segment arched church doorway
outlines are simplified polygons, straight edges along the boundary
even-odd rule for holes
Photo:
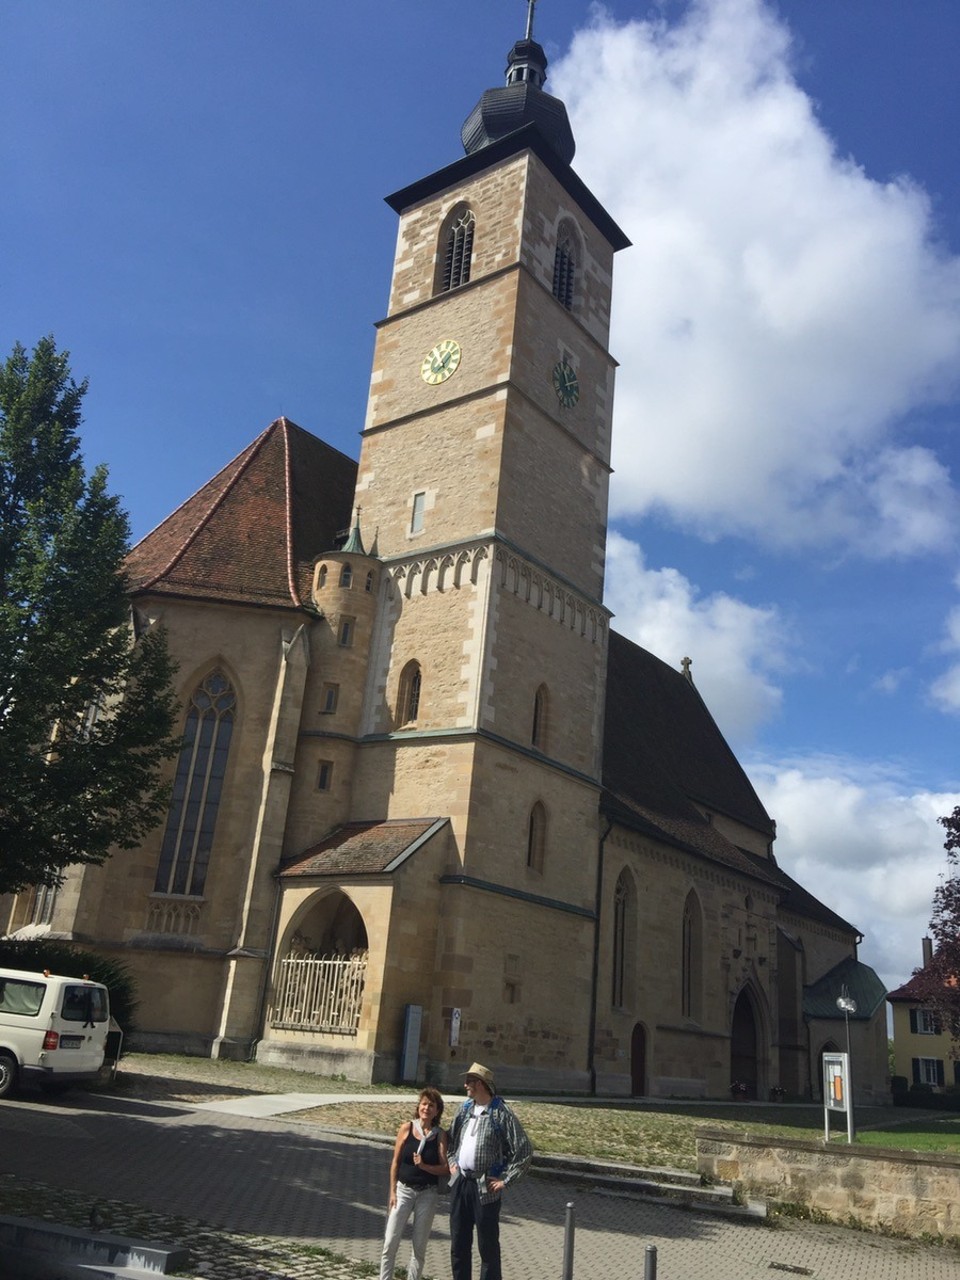
[[[340,890],[322,896],[298,919],[286,949],[287,953],[311,954],[315,956],[345,957],[368,950],[367,932],[361,915],[352,900]]]
[[[270,1026],[276,1029],[354,1034],[358,1030],[368,955],[368,937],[361,914],[348,896],[339,890],[313,899],[302,914],[296,918],[281,950],[269,1016]]]
[[[631,1038],[631,1096],[645,1096],[647,1091],[646,1086],[646,1033],[644,1027],[639,1023],[634,1026]]]
[[[758,1050],[757,1023],[753,1003],[746,988],[738,996],[734,1010],[731,1031],[731,1060],[730,1071],[731,1089],[742,1097],[756,1098],[758,1094]]]

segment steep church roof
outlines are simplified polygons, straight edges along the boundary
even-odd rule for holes
[[[281,416],[250,445],[131,550],[126,565],[133,593],[152,593],[281,608],[301,607],[309,597],[313,560],[334,546],[336,535],[348,525],[357,463]]]
[[[776,829],[744,772],[692,682],[646,650],[612,631],[609,646],[604,749],[603,782],[606,789],[667,818],[684,820],[693,817],[705,822],[696,805],[728,816],[772,838]]]

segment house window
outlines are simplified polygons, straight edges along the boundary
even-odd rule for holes
[[[337,708],[339,693],[339,685],[335,683],[326,683],[322,685],[321,696],[321,712],[324,714],[331,714],[336,712]]]
[[[374,583],[374,571],[370,570],[366,575],[365,590],[368,594],[372,592]]]
[[[326,584],[328,573],[328,569],[326,564],[320,566],[317,576],[317,589],[322,590]]]
[[[348,588],[352,586],[352,565],[348,562],[343,565],[340,572],[339,585],[343,588]]]
[[[424,524],[425,500],[426,496],[425,492],[414,493],[412,509],[410,529],[411,534],[416,534],[422,532]]]
[[[418,718],[422,687],[422,672],[418,662],[412,660],[404,667],[400,677],[398,692],[397,711],[397,722],[399,726],[416,722]]]
[[[326,791],[330,790],[332,784],[333,770],[333,762],[326,760],[321,760],[318,765],[317,788],[320,791]]]
[[[543,871],[546,827],[546,812],[542,803],[536,802],[531,810],[528,825],[527,856],[527,867],[541,875]]]
[[[338,643],[340,647],[352,647],[353,643],[355,624],[355,618],[348,616],[341,616],[338,634]]]
[[[943,1086],[945,1080],[944,1063],[942,1059],[922,1057],[912,1059],[913,1075],[913,1083],[925,1084],[933,1086]]]
[[[941,1035],[941,1026],[939,1020],[933,1011],[923,1008],[910,1009],[910,1029],[912,1033],[926,1035]]]
[[[531,745],[541,750],[545,748],[546,742],[547,694],[547,685],[541,685],[537,690],[534,698],[533,715],[531,735]]]
[[[156,892],[202,896],[211,851],[235,716],[236,696],[227,678],[218,670],[208,675],[192,696],[187,715],[155,885]]]
[[[553,294],[566,309],[572,310],[575,293],[577,260],[579,255],[576,235],[571,223],[565,222],[560,224],[555,255],[553,286]]]
[[[440,292],[445,292],[459,287],[470,280],[471,260],[475,226],[475,216],[469,208],[463,208],[455,212],[453,220],[448,227],[444,249]]]

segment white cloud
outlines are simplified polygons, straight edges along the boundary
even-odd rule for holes
[[[960,712],[960,662],[955,661],[930,685],[930,696],[932,701],[940,710],[950,713]],[[956,655],[960,650],[960,606],[954,606],[947,614],[944,624],[944,636],[936,648],[939,652]],[[955,585],[960,587],[960,579],[955,579]]]
[[[935,819],[951,812],[960,801],[960,794],[913,790],[886,767],[822,756],[789,761],[751,763],[746,766],[759,795],[779,826],[775,850],[779,864],[813,894],[865,934],[860,957],[876,969],[889,988],[901,984],[921,962],[921,938],[927,934],[934,888],[946,865],[942,830]]]
[[[679,669],[682,657],[692,657],[694,681],[725,734],[743,741],[779,711],[782,695],[772,677],[788,668],[788,640],[778,610],[753,606],[719,591],[706,597],[675,568],[648,569],[640,546],[612,530],[607,540],[607,603],[615,615],[613,627]]]
[[[620,360],[612,499],[615,515],[661,512],[710,538],[735,530],[776,546],[833,545],[874,556],[908,555],[946,547],[958,526],[958,503],[947,471],[935,455],[907,438],[909,413],[954,391],[960,369],[960,263],[936,245],[927,196],[906,178],[877,183],[837,152],[791,72],[789,32],[761,0],[700,0],[674,25],[655,20],[616,25],[601,9],[551,76],[551,89],[565,100],[573,118],[583,175],[635,242],[618,260],[612,348]]]

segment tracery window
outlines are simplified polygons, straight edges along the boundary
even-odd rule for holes
[[[617,1009],[625,1009],[634,1001],[636,928],[636,893],[633,879],[625,868],[617,878],[613,898],[613,916],[611,1005]]]
[[[553,294],[565,308],[572,311],[575,294],[577,266],[580,254],[577,235],[570,222],[564,221],[559,228],[555,255],[553,285]]]
[[[443,251],[443,263],[439,292],[445,292],[459,287],[470,280],[473,243],[476,222],[474,213],[466,206],[455,212],[454,217],[446,232],[446,240]]]
[[[225,774],[235,715],[236,696],[231,684],[219,669],[207,675],[190,699],[155,884],[156,892],[196,896],[203,894]]]
[[[543,751],[546,745],[547,713],[547,686],[543,684],[537,689],[534,699],[533,716],[531,734],[531,745]]]
[[[546,826],[546,812],[544,806],[539,801],[533,805],[530,813],[528,827],[527,856],[527,865],[530,869],[542,874],[544,865]]]
[[[681,957],[681,1015],[696,1020],[700,1015],[702,976],[702,913],[697,895],[691,890],[685,903],[682,924]]]
[[[418,718],[422,687],[422,672],[419,662],[409,661],[401,673],[398,692],[397,713],[397,722],[400,726],[416,722]]]

